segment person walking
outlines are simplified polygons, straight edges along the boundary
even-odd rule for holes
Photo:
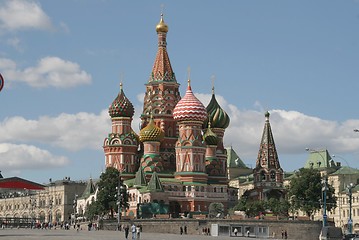
[[[183,228],[184,227],[180,226],[180,235],[184,234],[183,233]]]
[[[128,239],[129,231],[129,227],[127,224],[124,228],[125,239]]]
[[[136,227],[134,223],[133,223],[131,227],[132,236],[132,240],[136,240]]]
[[[234,230],[234,234],[236,237],[238,233],[238,229],[236,227]]]
[[[139,240],[140,239],[141,227],[139,224],[136,228],[137,238]]]

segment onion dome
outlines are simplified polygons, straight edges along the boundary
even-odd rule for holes
[[[207,129],[204,135],[203,134],[203,138],[207,145],[217,145],[219,141],[218,137],[217,136],[211,129],[210,123],[210,121]]]
[[[214,88],[212,88],[212,97],[210,101],[210,102],[206,108],[208,114],[210,119],[211,119],[211,126],[214,128],[220,128],[224,129],[228,127],[230,122],[230,119],[228,115],[220,106],[217,101],[215,97],[214,90]]]
[[[125,95],[122,88],[122,82],[120,85],[120,91],[118,95],[111,105],[109,107],[109,115],[112,117],[110,118],[119,117],[133,117],[134,113],[134,107],[133,105]]]
[[[164,23],[163,16],[163,14],[161,14],[161,18],[160,21],[156,26],[156,32],[163,32],[167,33],[168,31],[168,25]]]
[[[190,84],[190,80],[188,80],[188,85],[185,96],[178,102],[173,111],[173,116],[175,120],[180,121],[201,121],[201,122],[205,121],[207,117],[207,113],[206,109],[203,105],[194,95],[191,88]]]
[[[164,134],[163,130],[156,126],[153,120],[152,116],[151,115],[150,121],[147,126],[141,129],[140,134],[140,141],[142,142],[151,141],[155,141],[159,142],[160,141],[164,138]]]

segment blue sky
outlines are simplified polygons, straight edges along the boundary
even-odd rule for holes
[[[97,178],[104,167],[103,140],[111,129],[107,108],[116,96],[122,79],[125,93],[136,107],[133,128],[137,133],[145,86],[152,69],[157,49],[157,37],[154,26],[159,22],[162,4],[165,22],[170,26],[167,38],[169,56],[183,95],[185,91],[188,65],[190,66],[192,89],[206,106],[209,102],[212,84],[211,76],[215,76],[214,82],[217,99],[231,117],[231,122],[224,139],[226,146],[232,146],[247,165],[254,166],[264,125],[264,113],[267,109],[271,114],[270,120],[282,168],[288,172],[303,166],[308,156],[305,148],[320,149],[327,148],[330,153],[336,155],[336,160],[355,168],[359,168],[359,134],[352,131],[359,127],[358,98],[359,80],[359,1],[354,0],[342,1],[321,0],[313,1],[259,1],[255,0],[227,1],[144,1],[94,0],[41,1],[1,0],[0,9],[0,71],[5,79],[5,87],[0,93],[0,169],[5,177],[16,176],[43,183],[47,182],[49,178],[58,179],[69,176],[73,179]]]

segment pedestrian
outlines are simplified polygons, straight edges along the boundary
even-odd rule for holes
[[[136,227],[134,223],[133,223],[131,227],[132,236],[132,240],[136,240]]]
[[[234,230],[234,234],[236,237],[238,233],[238,229],[236,227]]]
[[[251,236],[250,235],[250,231],[248,229],[247,231],[247,237]]]
[[[183,233],[183,228],[184,227],[180,226],[180,235],[184,234]]]
[[[140,225],[137,225],[136,229],[137,237],[138,240],[140,239],[141,227]]]
[[[185,224],[184,229],[184,234],[187,234],[187,226]]]
[[[284,232],[284,237],[286,240],[288,236],[287,231],[286,229]]]
[[[281,230],[281,238],[284,239],[284,232],[285,231]]]
[[[125,239],[128,239],[129,232],[129,228],[128,224],[127,224],[124,229],[125,235]]]

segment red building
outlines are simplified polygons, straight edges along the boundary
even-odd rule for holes
[[[150,77],[146,85],[146,90],[141,118],[141,130],[139,134],[135,133],[131,127],[135,109],[129,99],[125,96],[122,85],[119,93],[109,108],[109,112],[112,122],[112,130],[104,141],[104,147],[106,167],[115,167],[121,172],[121,176],[129,190],[129,198],[130,208],[127,214],[136,215],[139,205],[154,203],[169,206],[168,212],[177,214],[186,212],[209,213],[210,203],[217,203],[224,206],[222,211],[226,210],[228,201],[227,156],[223,143],[224,133],[230,122],[228,115],[219,105],[215,97],[214,88],[212,90],[212,99],[206,108],[193,94],[189,79],[185,96],[181,98],[177,81],[171,65],[167,50],[167,39],[168,27],[161,16],[160,22],[155,26],[158,37],[158,49]]]

